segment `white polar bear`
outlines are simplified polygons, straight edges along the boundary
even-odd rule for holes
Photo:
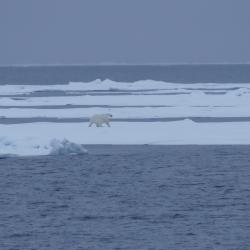
[[[110,126],[110,124],[109,123],[111,118],[113,117],[112,114],[106,113],[108,114],[97,114],[92,116],[89,120],[90,124],[89,122],[89,127],[91,127],[93,123],[97,126],[95,127],[102,127],[102,124],[106,124],[109,128]]]

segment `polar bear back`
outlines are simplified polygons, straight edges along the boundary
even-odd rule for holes
[[[103,122],[109,122],[111,117],[113,116],[109,114],[96,114],[91,117],[90,118],[90,122],[96,123],[96,122],[100,123],[99,122],[105,123]]]

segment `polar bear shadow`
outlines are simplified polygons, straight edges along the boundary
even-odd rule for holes
[[[91,117],[90,116],[89,123],[89,127],[91,127],[94,123],[96,126],[97,127],[102,127],[103,124],[106,124],[109,128],[110,126],[110,121],[113,116],[112,114],[108,113],[104,114],[96,114]]]

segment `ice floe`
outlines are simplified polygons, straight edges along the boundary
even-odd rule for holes
[[[131,91],[138,90],[163,90],[174,91],[187,90],[191,91],[197,89],[210,90],[214,91],[222,89],[228,91],[233,90],[231,89],[245,88],[249,90],[248,84],[242,83],[229,83],[225,84],[219,83],[201,83],[191,84],[175,83],[171,83],[160,81],[148,80],[144,80],[133,82],[118,82],[107,79],[103,80],[98,79],[90,82],[69,82],[68,84],[46,85],[0,85],[0,95],[6,95],[29,94],[33,92],[40,91],[59,91],[96,91],[101,90],[112,91],[127,90]]]
[[[137,122],[120,122],[112,123],[110,128],[106,127],[97,128],[93,127],[89,128],[87,123],[35,123],[8,125],[0,125],[0,155],[12,154],[17,155],[47,155],[54,151],[59,154],[64,153],[84,152],[82,145],[87,149],[87,144],[140,145],[144,144],[161,145],[185,145],[194,144],[198,145],[239,144],[250,144],[250,122],[205,123],[196,123],[187,119],[182,121],[168,122],[149,122],[145,123]]]
[[[152,144],[167,145],[190,144],[250,144],[250,122],[239,122],[197,123],[187,120],[172,122],[125,122],[126,119],[161,118],[212,117],[250,117],[250,85],[242,83],[219,84],[215,83],[179,84],[145,80],[132,83],[116,82],[109,80],[97,80],[87,83],[71,83],[63,85],[0,85],[0,116],[2,121],[6,118],[87,118],[95,114],[104,113],[111,113],[115,119],[124,119],[124,122],[111,122],[111,128],[88,128],[87,122],[69,123],[58,123],[46,122],[0,125],[0,155],[24,155],[76,154],[86,153],[83,145],[94,144]],[[44,91],[43,96],[33,96],[34,92]],[[63,95],[57,93],[53,96],[53,91],[62,91]],[[47,97],[46,91],[52,91]],[[113,95],[113,93],[122,93],[122,95]]]

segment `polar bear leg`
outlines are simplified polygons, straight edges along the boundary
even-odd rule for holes
[[[102,127],[102,122],[96,122],[96,127]]]
[[[105,123],[109,128],[110,126],[109,121],[105,121]]]

